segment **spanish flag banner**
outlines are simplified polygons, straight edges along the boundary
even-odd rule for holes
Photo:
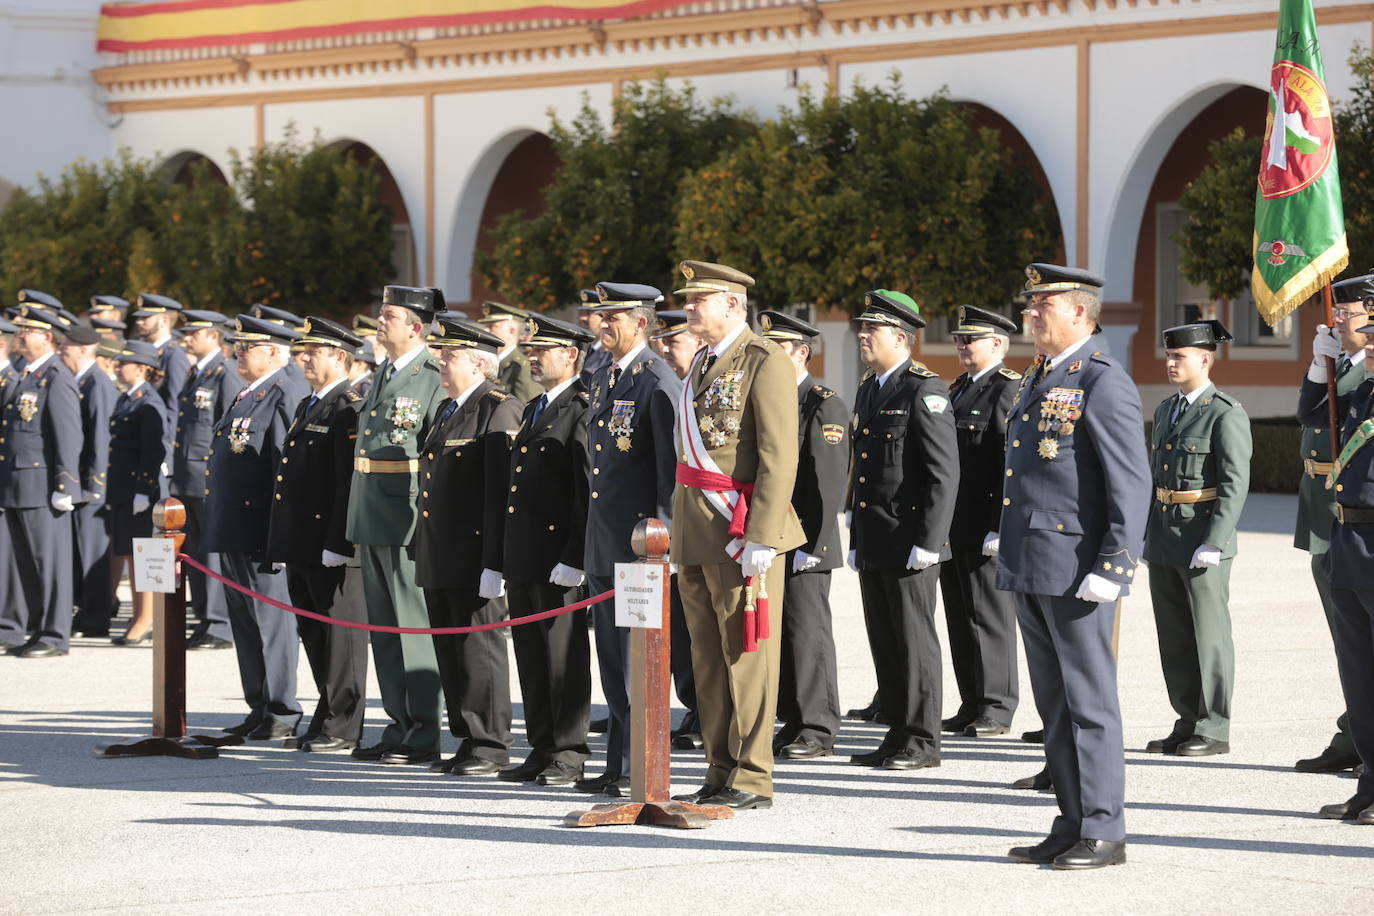
[[[1349,260],[1335,147],[1334,126],[1311,0],[1281,0],[1276,46],[1270,76],[1268,117],[1258,177],[1255,217],[1252,289],[1260,316],[1272,327],[1344,270]]]

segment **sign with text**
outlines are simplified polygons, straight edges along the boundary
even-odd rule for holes
[[[171,538],[133,538],[133,587],[139,591],[159,593],[174,593],[176,584],[175,540]]]
[[[665,564],[653,563],[616,563],[614,580],[615,594],[615,624],[619,627],[654,629],[661,629],[663,625],[664,590],[667,586],[668,575]]]

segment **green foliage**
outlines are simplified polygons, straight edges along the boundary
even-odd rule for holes
[[[651,82],[627,84],[613,106],[609,127],[587,101],[569,124],[554,117],[550,135],[561,164],[544,193],[545,211],[532,218],[519,211],[502,217],[489,232],[494,247],[490,254],[478,251],[475,268],[486,284],[511,301],[530,308],[545,309],[576,300],[578,290],[602,279],[649,283],[667,289],[673,281],[677,261],[673,256],[673,214],[679,182],[684,175],[712,160],[755,130],[754,122],[725,99],[702,103],[691,86],[676,91],[662,77]]]
[[[1374,56],[1358,43],[1352,50],[1349,65],[1355,77],[1350,100],[1335,103],[1334,122],[1347,241],[1351,257],[1348,273],[1353,276],[1365,273],[1374,267],[1374,214],[1374,89],[1370,82],[1374,77]]]
[[[1181,235],[1175,239],[1179,246],[1181,272],[1189,282],[1205,287],[1213,299],[1234,299],[1249,288],[1255,211],[1256,177],[1261,151],[1261,142],[1238,126],[1233,132],[1207,145],[1208,164],[1196,178],[1186,186],[1180,198],[1184,219]]]
[[[1272,492],[1295,493],[1303,472],[1301,452],[1301,427],[1291,418],[1251,419],[1253,445],[1250,492]]]

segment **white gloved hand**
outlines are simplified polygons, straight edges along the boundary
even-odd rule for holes
[[[992,531],[987,534],[983,541],[981,551],[984,556],[989,557],[997,557],[1000,549],[1000,536],[998,531]]]
[[[147,511],[151,505],[151,500],[149,496],[142,494],[137,494],[133,497],[132,510],[134,515],[140,515]]]
[[[1120,596],[1121,584],[1101,577],[1093,573],[1089,573],[1083,580],[1075,594],[1075,598],[1092,603],[1102,603],[1114,601]]]
[[[488,569],[482,569],[478,592],[480,597],[489,600],[501,597],[505,594],[505,585],[502,575],[498,572]]]
[[[273,562],[271,565],[273,574],[279,574],[285,570],[286,566],[285,562]]]
[[[1328,380],[1327,357],[1335,359],[1341,355],[1341,344],[1339,339],[1332,329],[1323,324],[1318,324],[1313,339],[1313,358],[1307,373],[1307,379],[1318,384],[1325,384]]]
[[[939,562],[939,554],[924,549],[918,546],[913,546],[908,558],[906,566],[910,570],[921,571]]]
[[[559,562],[552,570],[549,579],[549,583],[565,588],[574,588],[582,585],[586,579],[584,571]]]
[[[171,476],[169,468],[166,462],[163,462],[160,467],[161,476],[165,477],[169,477]]]
[[[744,577],[751,577],[765,574],[775,558],[777,553],[775,549],[747,540],[739,560]]]
[[[852,529],[853,510],[844,512],[844,522],[847,529]]]
[[[50,502],[53,509],[59,512],[70,512],[74,510],[75,506],[74,500],[69,494],[58,492],[51,493]]]
[[[848,566],[853,570],[857,572],[858,571],[857,558],[857,550],[849,550],[847,556],[846,561]]]
[[[334,552],[328,549],[322,549],[320,561],[322,566],[329,568],[335,568],[343,566],[351,559],[349,556]]]
[[[100,502],[103,498],[103,493],[92,491],[83,491],[83,497],[85,502],[90,503]]]
[[[1203,544],[1196,549],[1191,559],[1190,568],[1197,569],[1215,567],[1219,566],[1221,561],[1221,550],[1209,545]]]
[[[820,557],[812,555],[799,549],[795,551],[792,566],[792,573],[799,573],[810,569],[820,564]]]

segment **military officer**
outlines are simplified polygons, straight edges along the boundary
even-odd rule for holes
[[[816,382],[807,369],[820,330],[799,318],[777,311],[765,311],[758,316],[763,337],[777,343],[794,365],[799,408],[799,462],[791,501],[807,540],[787,555],[785,598],[782,621],[778,716],[782,724],[773,739],[775,755],[785,759],[808,759],[831,755],[840,720],[835,652],[829,597],[831,571],[842,564],[838,517],[845,486],[848,457],[848,410],[835,391]]]
[[[171,494],[181,500],[187,512],[186,541],[182,550],[212,570],[223,573],[220,555],[205,550],[207,477],[206,470],[215,438],[213,432],[245,386],[235,366],[224,357],[222,346],[227,331],[234,329],[231,321],[216,311],[184,310],[184,345],[194,362],[177,397],[177,411],[171,460]],[[198,623],[188,643],[188,649],[226,649],[233,646],[225,587],[197,570],[187,569],[192,607]]]
[[[488,301],[483,303],[480,321],[487,331],[502,340],[502,347],[498,355],[500,362],[498,382],[522,406],[540,394],[541,390],[531,377],[528,360],[518,347],[528,314],[525,310],[503,303]]]
[[[997,586],[1017,593],[1018,613],[1033,691],[1045,732],[1045,750],[1060,813],[1043,842],[1010,850],[1013,860],[1068,869],[1093,868],[1125,862],[1124,757],[1112,642],[1116,601],[1128,591],[1141,550],[1151,491],[1138,392],[1125,370],[1091,344],[1100,313],[1102,278],[1083,270],[1038,263],[1027,267],[1028,321],[1038,354],[1012,405],[998,555]]]
[[[865,620],[877,678],[879,698],[888,729],[876,750],[851,756],[851,764],[905,770],[940,766],[941,654],[933,616],[940,561],[949,557],[949,532],[959,481],[958,451],[948,388],[932,371],[910,357],[916,331],[926,325],[913,298],[899,291],[875,290],[866,294],[864,310],[857,319],[860,356],[870,369],[858,391],[851,426],[853,459],[845,510],[851,512],[850,562],[859,573]]]
[[[1154,498],[1146,528],[1144,558],[1147,563],[1162,666],[1169,699],[1178,717],[1169,736],[1148,742],[1146,751],[1194,757],[1229,753],[1230,700],[1234,681],[1234,656],[1228,604],[1230,567],[1236,552],[1236,528],[1248,491],[1252,444],[1249,419],[1238,401],[1215,387],[1209,380],[1219,342],[1234,339],[1220,322],[1212,319],[1163,331],[1167,374],[1179,392],[1159,405],[1154,412],[1150,454]]]
[[[1334,517],[1334,491],[1325,485],[1334,457],[1331,451],[1331,433],[1329,427],[1305,427],[1302,432],[1301,449],[1303,472],[1298,485],[1298,504],[1294,545],[1309,552],[1313,578],[1329,629],[1335,639],[1334,608],[1324,563]],[[1370,314],[1365,307],[1366,299],[1374,304],[1374,282],[1359,277],[1333,284],[1335,329],[1340,341],[1336,387],[1339,396],[1351,394],[1366,377],[1365,345],[1368,338],[1357,330],[1368,323]],[[1321,773],[1349,770],[1359,765],[1360,761],[1349,732],[1348,718],[1344,711],[1336,719],[1337,730],[1324,750],[1315,757],[1300,759],[1294,766],[1298,771]]]
[[[577,311],[577,315],[580,325],[595,337],[585,354],[580,376],[584,386],[589,389],[593,376],[612,361],[610,353],[601,342],[599,331],[599,320],[596,316],[599,305],[599,299],[596,289],[580,289],[579,294],[580,305]]]
[[[545,391],[526,406],[511,452],[502,567],[511,617],[516,618],[577,602],[585,580],[584,559],[588,482],[586,410],[589,402],[577,372],[582,349],[593,337],[580,327],[539,313],[530,315],[535,329],[523,346],[530,363],[531,376]],[[511,629],[531,754],[522,764],[500,771],[499,778],[510,781],[533,781],[546,786],[568,785],[583,777],[583,765],[590,753],[587,742],[591,681],[586,609]]]
[[[663,360],[646,345],[662,293],[654,287],[638,284],[603,282],[597,284],[599,338],[613,360],[594,375],[589,392],[588,427],[590,486],[587,520],[585,569],[590,594],[601,594],[613,587],[614,563],[635,561],[630,535],[639,520],[654,517],[671,524],[675,465],[673,442],[676,399],[682,384]],[[628,631],[615,626],[613,602],[606,601],[592,607],[600,678],[609,711],[606,772],[574,783],[578,791],[619,795],[628,790],[629,742]]]
[[[414,540],[418,515],[419,457],[443,395],[437,362],[426,347],[426,337],[436,312],[444,310],[443,294],[438,289],[386,286],[375,339],[386,355],[360,408],[346,537],[358,550],[370,624],[425,628],[429,623],[424,596],[416,581]],[[374,663],[384,708],[392,720],[376,745],[354,749],[354,758],[404,764],[438,760],[440,711],[440,683],[433,639],[426,635],[373,633],[371,639]]]
[[[86,317],[93,327],[98,326],[94,323],[100,320],[123,323],[130,307],[128,300],[116,295],[101,294],[91,296],[86,313]]]
[[[353,333],[364,342],[356,352],[350,374],[350,384],[356,392],[366,398],[371,386],[373,373],[378,361],[375,350],[375,339],[377,331],[377,319],[366,315],[355,315],[352,321]]]
[[[701,346],[701,341],[689,329],[685,310],[662,310],[657,313],[657,329],[652,338],[654,348],[669,364],[679,378],[685,379],[690,370],[690,366]]]
[[[286,576],[266,555],[274,477],[287,444],[286,432],[305,392],[285,375],[291,344],[300,336],[298,331],[241,314],[229,339],[234,348],[238,374],[248,383],[216,424],[207,467],[204,550],[220,554],[226,577],[268,598],[289,604]],[[298,646],[296,617],[230,588],[226,595],[244,697],[251,711],[242,723],[225,730],[259,741],[293,736],[302,713],[295,699]]]
[[[77,383],[80,402],[83,443],[79,463],[82,484],[81,497],[73,514],[74,546],[77,565],[77,612],[72,629],[84,636],[107,636],[117,605],[110,568],[110,535],[106,508],[107,478],[110,444],[110,418],[118,393],[112,381],[96,365],[96,352],[100,339],[94,328],[79,326],[70,329],[60,349],[61,357]]]
[[[184,387],[189,365],[182,347],[177,346],[172,334],[184,305],[170,297],[148,293],[141,293],[136,297],[135,309],[129,316],[135,330],[135,338],[152,344],[158,351],[163,380],[157,387],[170,414],[177,409],[177,399]]]
[[[953,335],[959,359],[965,370],[950,386],[950,399],[955,423],[961,473],[950,536],[952,557],[942,564],[940,575],[952,661],[960,694],[960,706],[954,716],[941,722],[944,730],[975,738],[1007,733],[1018,704],[1018,692],[1015,608],[1011,596],[995,587],[996,562],[993,558],[1001,515],[1008,408],[1021,376],[1003,364],[1016,323],[1001,315],[971,306],[961,306]]]
[[[18,582],[13,553],[8,534],[8,524],[4,517],[3,509],[0,509],[0,653],[26,643],[28,623],[24,610],[24,602],[15,599],[12,593]],[[18,328],[5,317],[0,317],[0,406],[7,397],[6,389],[19,376],[11,358],[11,353]],[[14,356],[22,362],[16,351]]]
[[[249,315],[301,332],[305,324],[305,319],[289,311],[265,305],[261,303],[254,303],[249,310]],[[291,357],[286,367],[287,373],[298,386],[308,387],[303,371],[303,354],[299,347],[293,347]]]

